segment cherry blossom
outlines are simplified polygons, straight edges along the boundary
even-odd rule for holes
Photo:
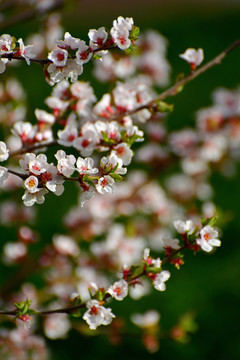
[[[201,229],[200,234],[201,238],[197,238],[196,241],[196,242],[204,251],[208,252],[212,251],[214,246],[218,247],[221,246],[221,241],[217,238],[218,236],[218,231],[212,227],[208,225],[207,225]]]
[[[91,330],[95,330],[98,326],[103,325],[109,325],[112,321],[112,319],[116,316],[112,313],[110,308],[106,308],[100,305],[98,300],[94,300],[89,300],[86,305],[88,309],[85,313],[84,312],[83,318],[87,323],[89,326]]]
[[[191,48],[187,48],[184,53],[179,55],[180,57],[189,63],[190,63],[192,70],[193,70],[203,62],[204,56],[203,49],[199,48],[198,50]]]
[[[111,296],[117,300],[121,301],[122,300],[127,296],[128,292],[128,283],[124,280],[123,279],[116,282],[112,285],[111,285],[107,291]]]
[[[164,291],[166,290],[166,286],[165,283],[170,277],[170,272],[166,270],[159,272],[154,278],[153,283],[154,288],[159,291]]]
[[[0,141],[0,160],[1,162],[7,160],[9,156],[9,150],[7,149],[7,145],[2,141]]]

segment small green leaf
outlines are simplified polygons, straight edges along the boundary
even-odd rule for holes
[[[138,36],[140,32],[140,28],[137,26],[133,25],[132,28],[132,29],[129,36],[130,39],[133,40],[137,39]]]
[[[122,179],[123,179],[121,175],[113,173],[111,173],[111,177],[117,182],[122,181]]]
[[[157,101],[156,104],[157,111],[162,112],[172,112],[174,108],[174,105],[173,104],[169,104],[165,102],[161,101]]]

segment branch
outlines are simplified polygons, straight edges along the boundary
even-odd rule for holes
[[[78,305],[65,307],[51,310],[42,310],[38,311],[34,309],[30,309],[34,311],[34,315],[39,316],[44,316],[54,314],[59,314],[63,313],[70,314],[79,309],[86,307],[86,303],[82,303]],[[172,258],[183,250],[187,248],[194,243],[186,242],[182,247],[174,251],[169,255],[162,260],[161,263],[162,264],[169,262]],[[136,279],[138,279],[146,274],[144,269],[141,273],[134,277],[131,277],[128,281],[129,285],[134,284]],[[0,315],[12,316],[16,316],[17,312],[17,308],[16,310],[8,311],[0,311]],[[106,293],[102,301],[105,301],[112,296],[108,293]]]
[[[146,109],[150,109],[156,107],[156,103],[159,101],[164,100],[168,97],[170,96],[174,96],[181,92],[182,87],[183,87],[197,77],[211,68],[216,65],[219,65],[226,56],[236,48],[240,45],[240,40],[237,40],[230,46],[214,58],[204,65],[196,70],[192,72],[181,80],[176,83],[176,84],[169,88],[154,99],[147,103],[139,107],[132,110],[126,112],[118,116],[111,119],[111,121],[115,120],[116,121],[122,119],[122,117],[126,116],[131,115],[141,110]]]

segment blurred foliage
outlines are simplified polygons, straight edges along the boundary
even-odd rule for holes
[[[86,360],[94,359],[123,358],[127,360],[140,358],[149,359],[205,359],[232,360],[240,358],[240,333],[237,316],[240,299],[240,241],[240,223],[239,219],[240,207],[240,175],[227,179],[215,174],[211,180],[215,190],[215,203],[231,215],[230,220],[223,229],[222,246],[213,256],[201,253],[194,257],[186,253],[185,264],[180,271],[174,270],[165,293],[154,292],[151,297],[137,301],[128,299],[121,303],[111,303],[113,310],[120,315],[144,311],[148,308],[156,308],[161,314],[161,327],[166,330],[175,325],[179,318],[190,310],[195,313],[198,330],[186,344],[168,339],[161,341],[158,353],[152,355],[146,352],[138,339],[126,337],[120,345],[112,346],[104,336],[81,337],[77,332],[71,331],[67,340],[48,341],[52,360],[84,358]],[[235,41],[239,31],[239,12],[207,13],[207,7],[201,15],[195,13],[184,16],[181,8],[181,16],[176,16],[176,8],[172,17],[169,11],[165,20],[162,13],[159,22],[149,7],[143,15],[136,5],[136,10],[120,12],[117,3],[110,15],[105,8],[104,16],[98,17],[93,4],[92,13],[84,14],[84,6],[81,14],[74,14],[71,9],[63,18],[64,28],[74,36],[86,39],[88,30],[102,25],[110,27],[113,19],[118,15],[132,16],[141,30],[152,28],[160,31],[169,41],[168,57],[172,67],[172,82],[180,72],[188,72],[188,66],[177,56],[188,47],[204,48],[206,62]],[[211,104],[211,93],[216,87],[223,86],[229,88],[234,88],[240,85],[240,68],[239,63],[240,49],[237,49],[226,58],[222,64],[213,68],[186,86],[183,92],[170,100],[174,105],[174,112],[168,115],[168,127],[174,129],[194,125],[194,112]],[[72,184],[67,184],[64,195],[60,198],[50,195],[45,203],[36,209],[39,213],[37,226],[42,229],[41,242],[49,243],[53,234],[62,231],[60,220],[68,208],[76,202],[76,192]],[[46,108],[42,101],[52,90],[45,82],[41,69],[38,64],[32,64],[29,69],[25,63],[12,69],[23,83],[28,97],[30,121],[34,119],[33,112],[36,107]],[[5,29],[4,32],[24,39],[27,35],[40,29],[38,21],[34,20]],[[16,235],[15,229],[1,229],[1,240],[13,240]],[[16,269],[12,268],[3,274],[0,267],[0,276],[2,284],[11,275],[14,279]],[[89,80],[91,65],[87,65],[83,75],[82,80]],[[99,97],[104,91],[106,86],[98,85],[95,91]],[[85,28],[79,20],[86,15],[89,28]],[[9,69],[3,76],[9,76],[11,70]],[[35,283],[42,281],[35,277]],[[159,15],[162,10],[159,4]],[[180,3],[174,5],[180,7]],[[20,192],[16,196],[21,197]],[[37,246],[35,250],[37,256]]]

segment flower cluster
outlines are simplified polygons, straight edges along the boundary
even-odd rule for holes
[[[15,333],[9,329],[3,335],[3,345],[8,337],[22,339],[22,326],[26,328],[35,316],[44,315],[43,331],[49,339],[65,338],[72,327],[72,320],[66,315],[71,314],[81,324],[75,328],[84,334],[110,324],[109,337],[118,338],[125,326],[117,317],[117,311],[108,304],[116,300],[123,302],[128,296],[136,300],[148,295],[153,291],[164,292],[172,275],[171,266],[180,269],[184,262],[184,251],[212,253],[221,244],[210,177],[212,169],[216,168],[225,174],[239,155],[240,139],[240,92],[219,89],[213,93],[214,106],[197,111],[196,127],[169,132],[165,123],[166,113],[174,107],[161,101],[167,92],[158,97],[155,87],[168,85],[170,69],[166,56],[167,40],[152,30],[138,37],[138,29],[131,18],[119,16],[109,31],[104,27],[88,30],[88,43],[62,30],[57,17],[48,18],[43,46],[24,45],[22,38],[17,40],[7,34],[0,36],[0,73],[4,71],[9,59],[41,62],[47,81],[53,86],[51,94],[44,100],[49,109],[35,108],[35,123],[28,121],[23,101],[25,97],[21,88],[13,79],[0,87],[0,98],[3,103],[1,113],[7,114],[4,132],[10,135],[0,143],[0,162],[8,161],[8,165],[0,168],[0,186],[13,194],[11,201],[4,201],[0,207],[0,225],[5,226],[15,225],[17,241],[4,241],[2,259],[6,266],[28,266],[32,276],[36,270],[41,276],[41,289],[29,282],[28,276],[22,271],[24,278],[19,291],[1,300],[3,305],[10,308],[13,296],[15,309],[7,314],[16,317],[19,328]],[[35,208],[41,212],[45,208],[32,205],[42,204],[49,192],[59,196],[63,194],[66,182],[77,184],[73,201],[61,224],[58,217],[59,232],[48,234],[50,242],[42,236],[35,214]],[[159,338],[162,334],[159,325],[160,313],[153,309],[145,314],[131,315],[132,322],[140,329],[145,346],[151,352],[157,351]],[[109,90],[98,99],[90,82],[77,81],[83,70],[83,66],[92,59],[96,60],[93,73],[98,80],[111,83]],[[180,56],[190,64],[192,71],[189,76],[194,76],[203,58],[203,51],[189,48]],[[26,348],[33,352],[39,348],[45,358],[44,343],[31,334],[31,346],[26,343]],[[186,333],[184,326],[177,324],[169,333],[171,338],[177,338],[177,328]],[[32,252],[41,247],[37,261],[32,266]],[[19,195],[18,188],[24,188],[23,205],[18,204]],[[48,53],[47,59],[37,59],[35,55],[43,54]],[[133,46],[137,45],[140,51],[134,52]],[[35,6],[40,7],[40,2],[34,1]],[[179,92],[177,88],[171,94]]]

